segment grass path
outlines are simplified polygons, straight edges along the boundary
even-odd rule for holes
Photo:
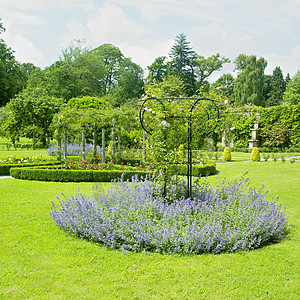
[[[289,217],[290,232],[286,239],[281,242],[254,251],[215,255],[201,255],[197,256],[124,253],[70,236],[58,228],[52,221],[49,213],[51,203],[62,192],[66,195],[76,194],[79,188],[82,193],[90,193],[93,183],[52,183],[16,180],[12,179],[0,179],[0,299],[300,299],[300,162],[290,163],[272,162],[250,163],[242,162],[229,164],[217,164],[223,178],[233,179],[247,171],[252,185],[258,188],[264,183],[269,191],[269,198],[280,196],[280,202],[287,206]],[[108,185],[99,183],[97,187],[102,188]],[[209,181],[214,182],[215,177],[209,177]]]

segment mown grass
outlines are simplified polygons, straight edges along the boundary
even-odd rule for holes
[[[300,271],[300,162],[290,163],[273,162],[247,163],[238,163],[218,164],[218,168],[221,172],[220,178],[234,179],[247,171],[252,185],[260,189],[262,184],[266,184],[265,190],[269,190],[269,198],[280,196],[279,201],[288,207],[290,234],[282,241],[254,251],[215,255],[201,255],[197,256],[124,253],[70,236],[55,225],[49,215],[51,203],[62,192],[66,195],[76,194],[79,188],[82,193],[90,193],[93,183],[54,183],[1,179],[0,184],[0,275],[0,299],[300,299]],[[106,188],[107,184],[99,183],[98,188]],[[217,177],[207,178],[212,184]]]
[[[31,147],[27,149],[21,149],[20,145],[26,143],[32,145],[32,140],[27,138],[20,138],[20,141],[16,143],[17,145],[16,149],[14,149],[10,140],[6,138],[0,137],[0,159],[8,156],[13,155],[17,158],[28,157],[38,156],[42,154],[44,158],[51,158],[48,154],[46,149],[37,149],[33,150],[31,145]],[[5,143],[7,143],[11,146],[7,147]]]

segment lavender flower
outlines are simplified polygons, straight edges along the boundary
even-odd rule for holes
[[[56,224],[73,235],[106,245],[112,248],[126,251],[169,253],[188,253],[192,254],[230,252],[241,250],[251,250],[282,239],[288,231],[286,214],[281,209],[281,205],[266,200],[266,194],[262,190],[250,189],[248,180],[243,178],[230,182],[220,182],[214,187],[205,182],[195,181],[193,194],[192,198],[175,197],[171,203],[158,195],[153,180],[147,178],[142,181],[133,178],[131,182],[120,179],[112,184],[111,188],[107,191],[101,191],[95,190],[92,196],[88,197],[80,193],[75,196],[59,200],[59,208],[52,202],[51,213],[52,218]],[[182,181],[181,186],[185,186],[186,182]],[[176,187],[180,189],[180,184]]]
[[[78,156],[82,155],[82,145],[76,144],[67,143],[67,155],[70,156]],[[56,154],[58,150],[58,146],[59,145],[55,144],[50,146],[49,147],[47,150],[48,155],[52,156],[56,155]],[[93,144],[86,144],[85,147],[85,154],[89,155],[90,154],[93,152],[94,148]],[[97,147],[97,153],[100,154],[101,154],[101,148]],[[64,147],[62,144],[62,151],[64,151]]]

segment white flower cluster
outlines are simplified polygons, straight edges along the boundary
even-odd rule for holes
[[[171,125],[165,120],[164,120],[160,123],[164,126],[168,127]]]

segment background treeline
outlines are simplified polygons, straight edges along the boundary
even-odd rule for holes
[[[59,114],[66,116],[68,111],[73,111],[72,121],[81,125],[89,120],[100,121],[109,128],[112,119],[116,120],[116,125],[126,130],[129,136],[131,132],[140,131],[136,117],[139,98],[151,96],[164,97],[185,97],[207,95],[223,103],[228,108],[248,107],[261,112],[263,125],[264,114],[259,107],[269,108],[283,105],[282,108],[266,110],[266,115],[271,116],[286,116],[286,122],[291,125],[285,127],[283,122],[275,128],[271,128],[272,120],[267,119],[265,128],[262,132],[262,143],[271,146],[288,146],[298,144],[297,134],[299,119],[293,117],[299,110],[299,106],[291,107],[300,103],[300,70],[291,79],[289,73],[285,78],[279,66],[274,69],[272,75],[265,75],[264,71],[267,65],[267,61],[254,55],[241,54],[234,61],[237,74],[235,79],[231,73],[224,74],[212,84],[208,80],[211,74],[231,61],[218,53],[205,58],[194,51],[184,34],[180,34],[176,38],[168,55],[156,58],[152,64],[147,67],[147,77],[141,67],[123,54],[118,47],[110,44],[104,44],[94,49],[87,47],[83,41],[75,41],[62,51],[58,61],[43,69],[35,66],[31,63],[19,63],[15,58],[12,49],[7,46],[4,40],[0,38],[0,135],[13,138],[23,135],[34,138],[44,145],[53,137],[56,129],[54,119],[58,119]],[[250,137],[241,139],[242,134],[238,133],[239,125],[234,125],[235,140],[242,146]],[[250,118],[241,122],[241,126],[247,124],[251,127],[254,121]],[[95,110],[99,110],[104,117],[96,119],[92,116],[96,115]],[[278,141],[275,134],[286,137],[286,141]],[[273,140],[268,141],[263,138],[274,134]],[[0,22],[0,35],[6,28]],[[138,134],[134,133],[132,139],[139,140]],[[79,102],[82,97],[89,100]],[[124,113],[122,117],[118,117],[120,112]],[[82,111],[91,111],[83,114]],[[292,119],[295,124],[291,126]]]

